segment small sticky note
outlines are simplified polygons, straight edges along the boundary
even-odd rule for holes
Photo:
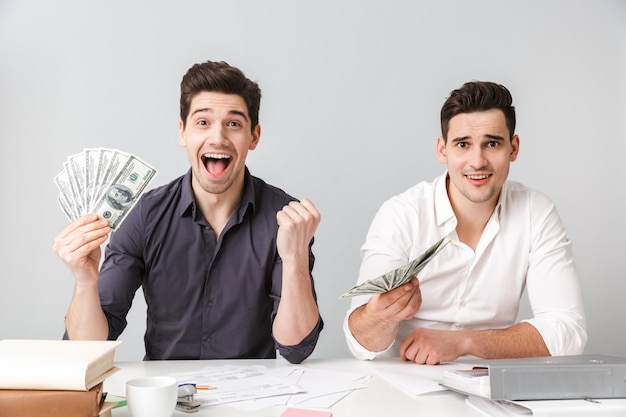
[[[287,408],[281,415],[280,417],[332,417],[332,412],[329,410],[315,410],[309,409],[291,408]]]
[[[105,401],[108,402],[114,402],[115,404],[114,408],[123,407],[121,406],[126,406],[126,398],[109,394],[107,394]]]

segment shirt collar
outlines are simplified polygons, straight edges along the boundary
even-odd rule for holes
[[[178,211],[180,216],[183,217],[185,214],[192,213],[192,211],[195,216],[195,201],[191,184],[192,174],[191,167],[184,176],[182,180],[181,193],[181,197],[179,203]]]
[[[435,179],[435,212],[437,225],[440,226],[453,219],[456,224],[456,219],[447,192],[446,184],[448,175],[448,170],[442,175]]]
[[[251,210],[255,210],[254,209],[256,201],[255,195],[256,196],[253,178],[249,171],[247,167],[245,167],[244,178],[244,193],[240,205],[238,209],[239,219],[242,219],[248,209],[249,206]]]
[[[502,187],[500,195],[494,211],[497,215],[497,219],[500,220],[502,213],[506,208],[505,203],[507,201],[507,197],[509,192],[509,184],[508,180],[506,181],[505,181]]]
[[[451,205],[448,195],[446,183],[447,183],[448,171],[446,170],[444,174],[435,179],[435,209],[437,224],[441,226],[448,221],[453,220],[456,228],[456,217]],[[499,221],[501,214],[504,209],[503,207],[509,189],[508,184],[508,180],[504,182],[499,198],[494,211],[497,215]]]
[[[197,217],[196,204],[191,184],[192,176],[191,167],[184,176],[182,180],[181,195],[178,211],[181,217],[185,216],[187,214],[191,214],[195,220]],[[238,220],[240,221],[245,214],[249,206],[250,206],[253,211],[255,204],[255,194],[253,178],[247,167],[245,167],[244,178],[244,192],[242,200],[237,211]]]

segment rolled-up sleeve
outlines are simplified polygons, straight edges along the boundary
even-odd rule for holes
[[[573,254],[572,244],[566,235],[565,229],[553,204],[545,201],[548,206],[547,210],[543,210],[531,225],[532,249],[530,255],[526,282],[529,299],[534,317],[525,321],[534,326],[541,335],[551,355],[555,356],[581,354],[587,341],[586,322],[583,297],[578,273]],[[543,198],[540,194],[538,198]]]
[[[319,314],[317,323],[310,333],[298,344],[289,346],[281,344],[274,338],[275,345],[280,355],[291,363],[296,364],[301,363],[312,354],[319,338],[319,336],[324,326],[324,322]],[[282,261],[278,255],[277,255],[274,261],[274,265],[271,274],[272,277],[271,292],[270,296],[273,302],[273,310],[271,316],[271,322],[273,323],[278,311],[279,306],[281,299],[283,274]],[[312,248],[314,240],[312,240],[309,246],[309,275],[313,297],[317,303],[317,296],[313,277],[312,273],[315,262],[315,258]]]
[[[317,324],[311,332],[297,345],[289,346],[283,345],[277,342],[276,343],[279,353],[284,358],[291,363],[298,364],[302,362],[311,355],[318,341],[320,332],[322,331],[324,323],[321,317],[319,317]]]

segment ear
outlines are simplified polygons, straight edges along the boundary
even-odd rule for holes
[[[447,162],[446,147],[446,142],[442,136],[439,136],[437,139],[436,150],[437,156],[441,164],[446,164]]]
[[[185,128],[182,120],[180,120],[179,123],[179,143],[181,147],[185,147],[186,145],[185,132]]]
[[[514,162],[517,158],[519,151],[520,142],[519,137],[518,135],[514,135],[512,139],[511,140],[511,147],[510,162]]]
[[[252,133],[252,139],[249,146],[249,150],[254,150],[257,146],[260,140],[261,131],[261,127],[259,123],[257,125]]]

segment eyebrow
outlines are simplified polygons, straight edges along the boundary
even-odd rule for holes
[[[484,136],[491,140],[499,141],[503,141],[505,140],[502,136],[490,134],[487,134]],[[469,137],[471,136],[465,136],[463,137],[459,137],[452,139],[452,142],[458,142],[465,141],[471,138]]]
[[[208,108],[199,108],[193,111],[190,115],[190,117],[191,117],[199,113],[204,113],[204,112],[208,113],[212,113],[214,109],[206,107]],[[235,110],[231,110],[227,113],[230,115],[237,115],[243,117],[248,123],[249,121],[248,116],[243,111]]]

